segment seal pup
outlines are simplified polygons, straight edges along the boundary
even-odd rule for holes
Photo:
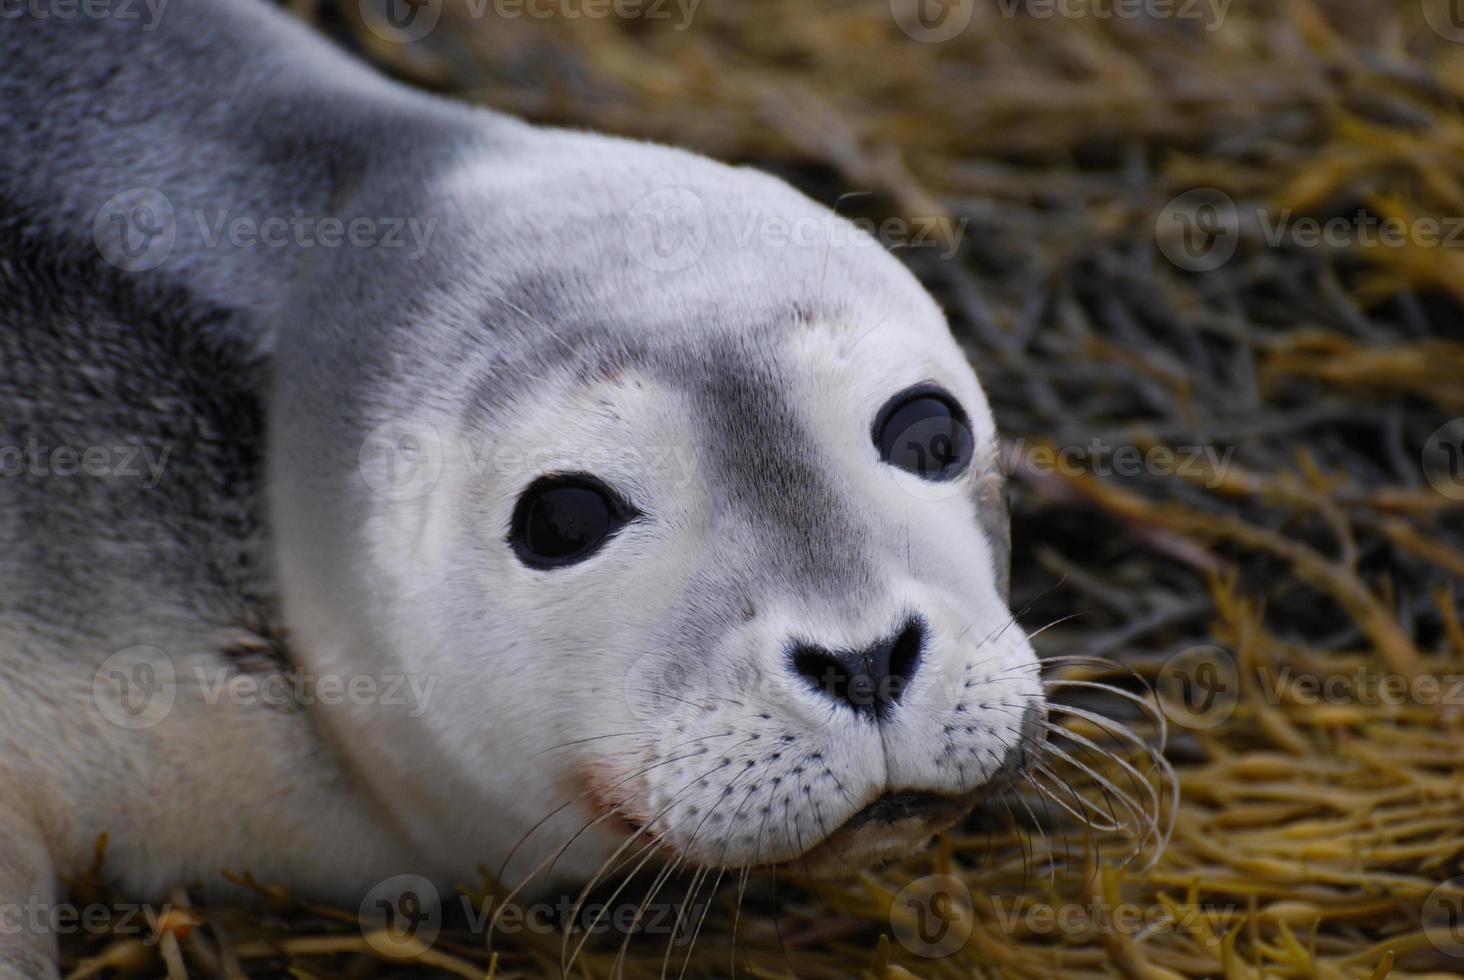
[[[348,904],[396,874],[418,875],[444,889],[486,864],[508,881],[585,882],[640,854],[729,869],[797,863],[840,870],[909,850],[960,817],[1034,742],[1044,702],[1032,649],[1006,606],[1006,521],[992,412],[935,302],[879,244],[773,177],[660,146],[530,125],[397,86],[257,0],[194,0],[168,6],[159,20],[26,13],[0,36],[0,621],[0,905],[47,909],[108,834],[107,875],[139,897],[184,880],[224,893],[223,868]],[[0,931],[0,975],[52,975],[56,939],[46,927]]]

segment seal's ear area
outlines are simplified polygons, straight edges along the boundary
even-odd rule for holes
[[[1005,478],[999,466],[992,466],[976,480],[973,497],[977,510],[978,521],[991,546],[996,588],[1003,601],[1009,603],[1010,555],[1010,520]]]

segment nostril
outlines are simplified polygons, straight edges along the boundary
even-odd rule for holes
[[[897,701],[915,673],[922,655],[925,643],[925,627],[918,619],[910,618],[896,638],[890,649],[886,672],[892,684],[891,701]]]
[[[794,648],[791,655],[793,669],[817,692],[862,714],[875,719],[883,718],[894,704],[898,703],[918,667],[925,643],[925,626],[919,619],[911,617],[896,634],[859,651],[833,651],[817,646],[802,644]]]
[[[837,701],[846,702],[850,700],[850,686],[853,679],[843,658],[819,647],[801,646],[795,649],[793,655],[794,668],[815,690]]]

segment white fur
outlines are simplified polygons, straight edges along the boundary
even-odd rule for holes
[[[0,559],[0,585],[47,601],[0,606],[0,901],[48,902],[54,878],[83,870],[101,833],[111,836],[107,870],[123,887],[149,897],[181,879],[221,892],[224,867],[349,904],[389,875],[422,873],[442,888],[504,864],[507,882],[580,882],[645,846],[703,866],[763,865],[806,857],[881,793],[918,790],[971,800],[1023,742],[1022,719],[1042,698],[1033,652],[1005,605],[996,427],[980,388],[935,304],[896,260],[778,180],[673,150],[586,134],[536,130],[375,83],[348,90],[278,66],[314,61],[314,43],[243,0],[211,0],[175,25],[180,37],[206,32],[274,46],[264,74],[243,60],[195,71],[218,89],[186,98],[218,169],[177,174],[172,130],[157,141],[167,166],[127,177],[185,201],[239,194],[235,208],[258,214],[301,200],[342,214],[411,215],[439,222],[423,260],[361,249],[238,256],[192,252],[131,285],[181,290],[207,311],[224,301],[229,314],[217,337],[269,355],[258,391],[268,422],[259,526],[205,569],[258,555],[260,589],[278,597],[291,666],[309,678],[399,682],[409,698],[266,705],[223,694],[216,681],[258,682],[228,651],[260,641],[232,596],[178,572],[195,550],[215,547],[209,526],[179,533],[203,489],[166,512],[159,496],[127,498],[140,541],[113,534],[117,502],[103,494],[62,512],[102,543],[75,558],[96,598],[84,623],[60,613],[70,571],[36,582],[25,563]],[[538,475],[587,470],[626,496],[643,514],[583,564],[547,572],[524,567],[505,540],[516,499]],[[929,645],[900,704],[878,725],[814,691],[788,668],[791,643],[862,649],[915,614],[928,625]],[[957,481],[934,485],[882,463],[870,438],[874,416],[893,395],[922,381],[942,385],[969,414],[977,458]],[[118,649],[158,647],[175,679],[169,711],[146,727],[117,726],[102,708],[121,693],[102,668]],[[646,201],[670,189],[703,211],[705,239],[694,262],[673,269],[638,251],[632,225]],[[291,146],[320,145],[321,166],[244,167],[252,148],[233,144],[233,116],[289,126],[266,111],[285,89],[311,106]],[[87,142],[90,89],[66,95],[87,109],[57,130],[94,159],[65,179],[79,202],[109,190],[111,144]],[[828,858],[849,866],[915,846],[928,827],[865,834]],[[50,958],[51,936],[0,937],[0,971],[29,975]],[[61,241],[77,200],[48,218],[49,185],[32,189],[42,231]],[[838,234],[772,243],[760,228],[800,220]],[[87,42],[143,72],[151,62],[98,33]],[[173,85],[128,82],[171,120]],[[153,59],[193,57],[164,27],[150,47]],[[0,522],[10,543],[45,545],[25,521]],[[127,334],[130,307],[97,291],[99,307]],[[82,339],[94,313],[65,309],[58,319]],[[127,374],[128,364],[95,363],[102,375]],[[91,298],[84,276],[60,290]],[[628,838],[622,816],[645,828]]]

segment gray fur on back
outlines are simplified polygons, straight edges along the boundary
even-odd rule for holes
[[[426,180],[424,169],[471,150],[473,141],[521,131],[521,124],[398,88],[292,21],[252,0],[184,0],[166,5],[154,23],[139,4],[136,17],[8,17],[0,34],[0,384],[0,442],[17,477],[0,480],[0,614],[21,613],[36,628],[97,631],[115,628],[145,608],[178,610],[276,637],[262,524],[263,391],[275,336],[308,254],[297,248],[232,247],[226,236],[209,243],[218,215],[257,222],[278,215],[351,215],[354,195]],[[99,211],[116,195],[140,189],[157,191],[171,203],[176,240],[158,268],[126,272],[105,260],[92,228]],[[116,473],[104,479],[48,479],[31,471],[57,447],[107,449]]]
[[[7,241],[77,261],[79,270],[100,259],[91,224],[105,202],[123,191],[150,188],[163,193],[176,210],[177,241],[162,268],[134,275],[126,282],[103,276],[96,285],[161,296],[171,290],[224,315],[211,327],[267,350],[278,314],[275,305],[296,270],[299,254],[290,250],[207,245],[195,213],[257,220],[301,210],[310,215],[347,215],[362,189],[423,181],[424,170],[504,134],[522,131],[521,124],[393,85],[291,19],[253,0],[179,0],[165,5],[157,20],[86,16],[6,17],[0,39],[0,223],[15,234]]]

